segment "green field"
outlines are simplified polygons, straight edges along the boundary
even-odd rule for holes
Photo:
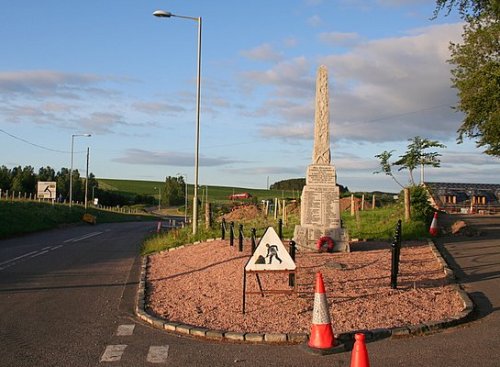
[[[236,187],[216,186],[212,186],[200,185],[198,192],[199,198],[205,200],[208,196],[208,202],[216,203],[230,202],[229,196],[235,193],[249,192],[254,197],[260,200],[264,199],[283,198],[297,198],[301,195],[299,191],[283,190],[276,190],[256,189]],[[158,189],[153,189],[156,187],[162,187],[163,182],[155,181],[125,180],[98,178],[99,188],[112,191],[128,196],[133,196],[137,194],[146,195],[150,195],[158,198]],[[188,183],[188,198],[193,198],[193,185]]]

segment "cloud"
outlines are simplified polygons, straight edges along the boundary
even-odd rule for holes
[[[454,23],[415,29],[403,36],[362,42],[343,54],[331,54],[319,58],[316,65],[325,64],[329,68],[330,104],[333,138],[338,139],[372,142],[404,141],[410,137],[418,135],[432,139],[447,140],[454,137],[463,117],[450,108],[457,102],[456,91],[450,87],[450,66],[446,61],[449,57],[449,41],[459,41],[462,33],[462,23]],[[311,139],[311,130],[302,126],[314,118],[313,104],[315,87],[315,77],[311,76],[310,65],[314,62],[305,58],[298,58],[284,61],[265,71],[246,72],[243,76],[258,89],[264,85],[273,89],[266,93],[267,97],[256,110],[261,118],[267,113],[271,123],[261,125],[261,135],[286,138]],[[289,108],[278,108],[287,97],[290,105],[304,114],[291,114]]]
[[[310,94],[311,87],[314,91],[314,79],[310,75],[310,62],[304,57],[300,57],[278,63],[273,68],[266,71],[251,71],[241,73],[241,77],[245,82],[250,83],[255,87],[260,87],[264,85],[275,87],[275,95],[283,97],[284,96],[295,98]]]
[[[115,113],[101,112],[90,113],[90,116],[80,119],[78,124],[83,130],[92,132],[93,133],[97,133],[104,134],[112,132],[112,127],[121,126],[125,126],[128,124],[124,122],[123,116]]]
[[[312,6],[316,6],[322,3],[323,3],[324,0],[305,0],[306,5]]]
[[[241,51],[241,55],[247,58],[252,60],[263,61],[279,61],[283,58],[282,54],[275,51],[271,45],[266,43],[258,46],[250,50]]]
[[[334,46],[352,46],[358,43],[361,39],[360,35],[356,33],[352,32],[347,33],[343,32],[326,32],[318,34],[318,37],[321,42]]]
[[[323,23],[323,21],[321,17],[317,15],[314,15],[308,18],[307,19],[307,24],[312,27],[320,27]]]
[[[224,173],[225,172],[232,175],[248,175],[252,176],[265,175],[271,175],[275,176],[282,175],[293,175],[301,177],[304,175],[304,167],[284,166],[269,166],[267,167],[259,166],[257,167],[251,167],[228,169],[224,169]]]
[[[297,46],[298,45],[298,41],[297,38],[293,37],[287,37],[283,42],[284,46],[288,48],[292,48]]]
[[[164,102],[136,102],[132,104],[132,107],[138,111],[151,115],[166,114],[174,115],[178,113],[186,112],[186,108],[179,105],[175,105]]]
[[[0,72],[0,96],[7,99],[21,96],[33,98],[50,97],[56,96],[61,98],[70,99],[80,99],[80,93],[103,93],[103,90],[94,86],[106,81],[118,79],[114,78],[107,78],[91,74],[87,74],[69,73],[45,70],[34,70],[32,71],[22,71]]]
[[[376,3],[383,6],[392,6],[390,7],[397,6],[403,6],[415,4],[428,4],[428,0],[376,0]]]
[[[127,164],[148,165],[172,166],[179,167],[193,167],[194,155],[180,152],[167,152],[151,151],[140,149],[127,149],[122,157],[115,158],[113,161]],[[203,156],[199,156],[199,165],[203,167],[210,167],[221,166],[234,163],[239,163],[238,161],[225,158],[215,158]]]

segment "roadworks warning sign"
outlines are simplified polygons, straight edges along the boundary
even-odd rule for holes
[[[245,266],[246,271],[278,271],[288,270],[292,271],[296,269],[296,265],[277,234],[272,227],[268,227],[258,244],[254,253]]]

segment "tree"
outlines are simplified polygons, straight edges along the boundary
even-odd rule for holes
[[[458,143],[463,142],[464,137],[475,139],[478,147],[484,147],[486,154],[500,158],[500,0],[438,0],[436,4],[435,17],[443,9],[447,9],[447,14],[457,7],[461,17],[466,21],[462,44],[450,43],[451,56],[449,63],[455,66],[452,72],[452,84],[458,91],[459,100],[456,109],[464,113],[464,119],[458,130]]]
[[[61,170],[57,172],[55,179],[56,179],[57,190],[59,194],[60,195],[64,198],[69,200],[69,169],[67,168],[61,168]]]
[[[162,195],[162,199],[167,206],[184,204],[185,199],[185,193],[184,186],[185,184],[183,176],[176,177],[168,176],[166,179]]]
[[[392,172],[392,163],[390,163],[390,160],[394,151],[394,150],[390,151],[384,151],[381,153],[377,155],[374,156],[381,161],[378,163],[380,163],[381,168],[379,171],[375,171],[374,174],[383,173],[389,176],[402,188],[404,188],[404,184],[403,186],[395,177]]]
[[[421,169],[421,185],[424,180],[424,166],[426,165],[434,167],[440,167],[440,161],[437,157],[441,155],[436,152],[425,152],[426,149],[431,148],[445,148],[445,146],[437,141],[433,141],[416,136],[413,139],[409,139],[410,143],[406,152],[398,161],[394,162],[394,165],[401,167],[398,170],[408,169],[410,177],[410,181],[413,186],[415,186],[415,182],[413,176],[413,172],[419,165]]]
[[[36,176],[34,172],[34,168],[30,166],[25,166],[22,170],[19,165],[15,170],[15,174],[12,179],[11,188],[14,191],[25,193],[30,193],[34,194],[35,192],[36,180]]]
[[[11,176],[10,171],[6,166],[2,165],[0,168],[0,189],[3,191],[7,190],[10,188],[11,184]]]
[[[440,167],[439,153],[435,152],[427,152],[426,150],[430,148],[444,148],[446,146],[436,141],[417,136],[409,140],[409,144],[407,147],[407,151],[395,162],[391,164],[390,160],[394,151],[385,151],[375,156],[380,162],[381,169],[373,173],[383,173],[391,177],[399,186],[404,187],[394,176],[392,172],[392,166],[399,166],[398,172],[407,169],[409,173],[409,178],[410,186],[416,186],[413,175],[413,171],[420,166],[421,172],[421,183],[423,183],[424,173],[424,166]]]
[[[47,167],[43,167],[39,168],[38,175],[38,181],[55,181],[56,174],[54,169],[49,166],[45,166]]]

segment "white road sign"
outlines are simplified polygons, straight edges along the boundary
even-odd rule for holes
[[[295,270],[296,266],[294,262],[277,234],[272,227],[268,227],[258,244],[254,253],[245,266],[245,271],[262,271],[285,270]]]
[[[41,199],[50,199],[54,200],[56,197],[56,182],[47,182],[39,181],[37,187],[37,197]]]

